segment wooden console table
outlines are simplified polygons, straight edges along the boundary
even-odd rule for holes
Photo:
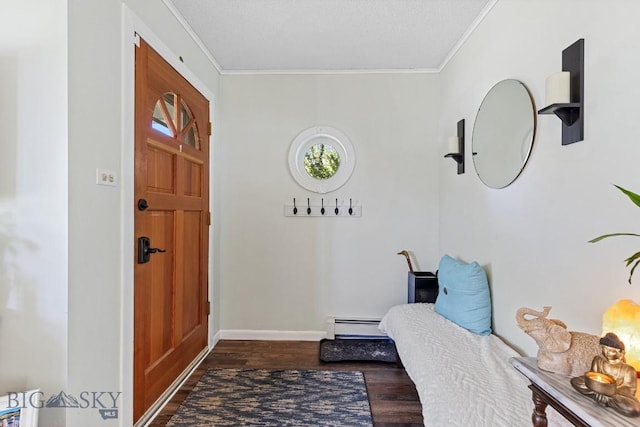
[[[528,388],[532,390],[532,398],[534,405],[532,420],[534,427],[547,427],[546,407],[551,406],[566,419],[576,426],[607,427],[621,426],[640,427],[640,418],[634,418],[626,417],[609,408],[600,406],[592,399],[574,390],[570,383],[570,377],[545,371],[538,368],[536,359],[532,357],[517,357],[510,360],[511,364],[531,382]]]

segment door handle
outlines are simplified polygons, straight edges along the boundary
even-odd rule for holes
[[[143,236],[138,238],[138,261],[137,259],[138,264],[143,264],[149,262],[150,258],[150,254],[155,253],[163,253],[167,251],[163,249],[151,247],[150,240],[147,236]]]

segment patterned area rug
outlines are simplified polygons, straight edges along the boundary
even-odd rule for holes
[[[209,369],[204,375],[170,420],[167,426],[299,426],[365,427],[373,425],[363,372],[349,371],[230,369]]]

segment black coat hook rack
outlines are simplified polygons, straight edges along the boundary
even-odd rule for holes
[[[324,197],[317,200],[313,200],[307,197],[307,208],[300,211],[296,202],[296,198],[292,198],[292,204],[285,204],[284,209],[284,215],[287,217],[362,217],[362,206],[358,204],[354,198],[343,199],[335,198],[335,203],[332,201],[325,206]]]

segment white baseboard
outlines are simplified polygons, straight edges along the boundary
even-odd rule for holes
[[[219,331],[215,333],[211,339],[209,346],[210,349],[213,349],[218,342],[220,341],[221,337],[221,331]]]
[[[219,333],[220,339],[235,340],[256,340],[289,341],[318,341],[326,337],[326,331],[288,331],[266,330],[221,330]]]

